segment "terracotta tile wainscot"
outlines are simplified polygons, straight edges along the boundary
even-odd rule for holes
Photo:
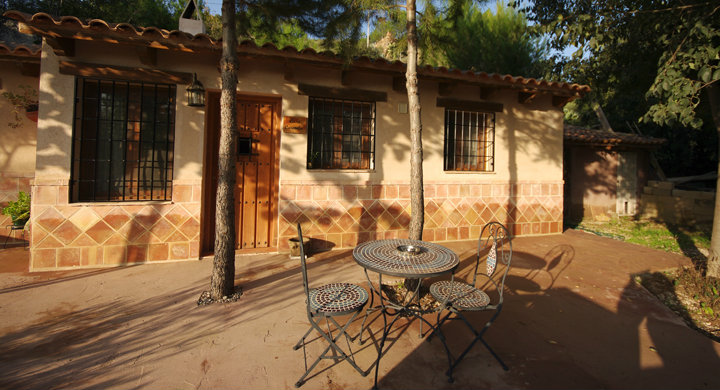
[[[322,184],[286,181],[281,183],[279,209],[279,251],[288,250],[288,238],[296,237],[296,221],[301,223],[304,235],[313,238],[314,249],[321,250],[332,248],[350,248],[361,242],[373,239],[406,238],[410,216],[410,187],[408,183],[391,183],[356,185]],[[537,235],[558,233],[562,231],[563,202],[561,181],[546,182],[489,182],[465,184],[453,183],[425,183],[425,223],[422,239],[437,242],[474,239],[479,236],[482,226],[490,221],[495,220],[505,223],[514,235]]]
[[[199,259],[200,205],[201,182],[185,180],[173,182],[172,202],[142,201],[136,202],[68,203],[68,181],[36,181],[32,185],[33,201],[31,211],[31,271],[80,267],[97,267],[161,261]]]

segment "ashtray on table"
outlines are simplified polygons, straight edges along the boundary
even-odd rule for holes
[[[414,256],[426,251],[426,248],[425,248],[421,246],[413,245],[401,245],[396,248],[398,252],[402,253],[401,254]]]

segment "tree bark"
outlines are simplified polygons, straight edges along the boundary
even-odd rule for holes
[[[407,13],[407,22],[406,26],[408,39],[406,79],[406,86],[408,98],[411,148],[410,155],[410,171],[411,218],[409,229],[409,239],[421,240],[424,220],[423,166],[421,108],[418,87],[417,64],[417,40],[416,7],[415,0],[408,0],[406,5]]]
[[[213,301],[234,294],[235,259],[235,229],[234,192],[236,176],[235,160],[236,128],[237,128],[236,103],[237,73],[238,63],[235,20],[235,0],[223,0],[222,7],[223,52],[220,64],[222,85],[220,105],[221,117],[221,127],[219,145],[218,172],[216,212],[216,232],[214,250],[214,259],[210,293]]]
[[[711,238],[710,253],[708,257],[706,276],[720,279],[720,154],[718,155],[718,177],[716,185],[715,204],[713,219],[713,225]],[[707,93],[709,97],[709,101],[712,115],[718,137],[718,149],[720,152],[720,88],[719,81],[707,87]]]

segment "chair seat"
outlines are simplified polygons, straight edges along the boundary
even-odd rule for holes
[[[482,310],[486,308],[490,302],[489,296],[484,292],[468,284],[462,282],[448,281],[440,281],[430,285],[430,292],[435,299],[440,302],[449,302],[454,307],[461,310]]]
[[[309,298],[310,308],[313,313],[319,313],[327,315],[342,315],[351,313],[356,311],[363,307],[368,300],[369,296],[365,289],[357,285],[348,283],[333,283],[309,290]]]

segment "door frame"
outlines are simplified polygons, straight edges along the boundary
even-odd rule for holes
[[[215,196],[216,186],[210,185],[216,182],[218,166],[217,161],[217,151],[211,153],[212,146],[218,142],[219,134],[210,130],[214,128],[220,129],[220,123],[213,123],[220,118],[220,89],[208,89],[205,110],[205,122],[203,156],[203,171],[199,243],[201,256],[212,255],[215,237],[214,225],[215,221]],[[277,251],[278,241],[277,223],[278,219],[279,185],[281,123],[282,96],[255,95],[250,93],[237,92],[235,97],[239,100],[249,100],[264,103],[274,104],[273,131],[273,145],[271,145],[273,155],[273,182],[270,186],[270,197],[271,201],[269,227],[268,248],[236,249],[236,253],[257,253]],[[213,115],[213,110],[217,110],[217,116]]]

